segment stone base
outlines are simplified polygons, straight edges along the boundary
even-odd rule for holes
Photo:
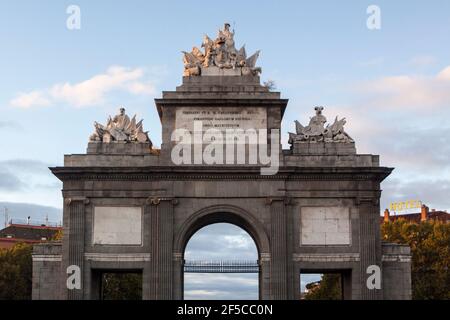
[[[383,295],[383,299],[388,300],[410,300],[412,297],[411,270],[412,257],[410,247],[406,245],[402,245],[391,243],[382,243],[382,261]]]
[[[314,143],[308,142],[294,142],[292,146],[291,145],[292,154],[299,155],[351,155],[356,154],[356,150],[355,143],[347,143],[325,142],[318,142]]]
[[[109,143],[97,142],[89,142],[87,149],[87,154],[122,154],[126,155],[133,154],[149,154],[152,149],[152,143],[150,142],[145,143],[123,142],[113,142]]]
[[[234,68],[236,69],[228,68],[220,68],[213,66],[207,68],[201,67],[201,72],[202,76],[241,76],[242,72],[241,68]]]
[[[244,92],[247,94],[262,94],[267,95],[271,98],[279,98],[279,92],[272,92],[266,87],[260,84],[260,77],[256,75],[246,75],[248,76],[240,75],[217,76],[211,75],[203,75],[199,76],[183,77],[183,82],[181,86],[178,86],[176,92],[179,93],[190,94],[199,92],[203,94],[211,92],[217,97],[217,93],[226,94],[238,95]],[[164,95],[169,94],[166,91]]]
[[[61,268],[62,258],[62,246],[61,242],[46,242],[48,243],[36,244],[33,246],[32,261],[32,300],[58,300],[62,298],[61,294],[61,290],[65,284],[65,281],[60,276],[62,272]]]

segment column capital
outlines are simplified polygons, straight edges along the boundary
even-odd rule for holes
[[[179,200],[173,197],[148,197],[146,200],[146,204],[149,205],[153,205],[157,206],[158,205],[163,201],[170,201],[174,206],[178,204],[179,202]]]
[[[178,252],[174,252],[173,255],[173,261],[182,261],[183,259],[182,260],[183,256],[183,253]]]
[[[285,197],[282,196],[278,197],[267,197],[265,201],[265,204],[268,205],[272,205],[272,203],[277,201],[281,201],[285,204],[283,205],[292,205],[293,203],[292,198],[288,197]]]
[[[259,258],[259,262],[261,263],[265,262],[269,262],[271,261],[271,257],[270,253],[261,253]]]
[[[70,205],[72,202],[79,201],[83,202],[86,205],[88,205],[90,202],[89,198],[85,197],[69,197],[71,198],[66,198],[65,197],[64,202],[66,205]]]
[[[379,205],[379,199],[374,197],[356,197],[355,200],[356,205],[362,205],[364,203],[368,203],[372,205]]]

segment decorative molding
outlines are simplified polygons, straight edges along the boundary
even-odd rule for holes
[[[33,253],[32,257],[32,261],[35,262],[61,262],[62,260],[62,255],[60,254],[43,254],[45,255],[40,254],[34,255]]]
[[[155,197],[148,197],[146,200],[146,204],[149,205],[158,205],[160,201],[159,198]]]
[[[293,254],[292,259],[297,262],[356,262],[360,261],[360,257],[359,253],[342,253],[336,254],[332,253],[328,254],[305,254]]]
[[[102,253],[85,253],[84,255],[85,259],[89,261],[122,262],[134,262],[151,261],[151,254],[149,253],[130,253],[124,254]]]
[[[314,181],[321,181],[325,180],[336,181],[340,180],[353,181],[378,180],[382,180],[380,177],[381,173],[365,174],[342,174],[338,173],[332,174],[325,173],[321,174],[295,174],[289,175],[283,174],[271,175],[249,174],[188,174],[184,173],[174,174],[140,174],[124,173],[104,174],[100,173],[96,174],[72,173],[56,173],[57,177],[63,181],[77,180],[112,181],[138,181],[142,180],[146,181],[151,180],[172,180],[176,181],[185,180],[291,180]],[[384,179],[385,174],[382,175]]]
[[[404,262],[402,263],[411,262],[412,260],[412,256],[410,255],[399,254],[397,255],[392,255],[386,254],[388,255],[382,255],[382,261],[385,262]]]
[[[326,180],[331,181],[359,181],[370,180],[381,181],[389,175],[393,169],[384,167],[342,167],[334,168],[328,167],[304,168],[282,167],[276,175],[260,175],[260,167],[251,166],[243,167],[191,166],[176,166],[164,167],[156,166],[154,167],[137,167],[133,168],[117,167],[111,167],[107,168],[99,167],[59,167],[51,168],[52,172],[62,181],[71,180],[118,181],[150,181],[167,180],[171,181],[194,180],[285,180],[320,181]]]

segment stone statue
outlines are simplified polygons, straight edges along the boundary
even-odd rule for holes
[[[106,126],[95,122],[94,123],[95,132],[90,136],[90,142],[102,142],[106,143],[117,142],[127,142],[146,143],[151,141],[148,136],[148,132],[143,132],[143,119],[136,123],[136,114],[131,120],[125,112],[125,108],[119,108],[119,114],[113,117],[109,116]]]
[[[256,66],[256,61],[259,55],[259,51],[248,58],[244,46],[238,50],[235,48],[234,35],[234,30],[231,32],[229,23],[225,23],[223,29],[219,30],[216,40],[212,40],[205,34],[201,47],[205,49],[203,53],[199,48],[194,47],[191,52],[183,52],[184,71],[183,76],[199,76],[203,74],[214,75],[220,74],[225,75],[257,75],[261,72],[261,68]],[[222,74],[213,69],[223,70]],[[233,70],[228,72],[225,70]]]
[[[212,60],[214,52],[214,42],[206,35],[204,35],[203,43],[202,44],[202,49],[203,47],[205,51],[203,63],[203,67],[207,68],[208,67],[212,64]]]
[[[322,115],[322,112],[324,108],[325,107],[319,106],[315,108],[316,115],[314,117],[310,118],[310,122],[308,126],[303,128],[303,133],[309,136],[320,136],[324,131],[324,126],[327,121],[326,117]],[[297,120],[296,125],[296,127],[300,127],[301,129],[301,125]]]
[[[327,118],[321,114],[325,107],[319,106],[314,108],[316,113],[316,115],[311,118],[308,126],[301,125],[299,121],[295,121],[296,127],[296,133],[289,133],[289,143],[292,144],[295,142],[312,143],[320,142],[333,143],[354,143],[354,141],[344,130],[344,126],[346,123],[345,117],[339,121],[337,117],[332,125],[328,124],[325,128]]]

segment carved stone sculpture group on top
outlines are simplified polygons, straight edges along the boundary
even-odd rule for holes
[[[94,122],[95,132],[91,135],[89,140],[92,142],[102,142],[106,143],[115,142],[126,142],[147,143],[151,141],[148,136],[148,132],[143,132],[143,119],[136,123],[136,114],[131,120],[125,113],[125,109],[120,107],[119,114],[113,117],[109,116],[106,126],[102,125],[97,122]]]
[[[295,142],[312,143],[322,142],[331,143],[354,143],[354,141],[344,130],[344,126],[346,122],[345,118],[339,120],[336,116],[334,123],[325,127],[327,120],[322,114],[324,107],[319,106],[315,108],[316,115],[311,118],[308,126],[303,126],[299,121],[295,121],[296,127],[296,133],[289,133],[289,143],[292,144]]]
[[[183,51],[184,71],[184,76],[217,75],[257,75],[261,72],[261,68],[255,66],[260,50],[248,58],[243,45],[238,51],[235,47],[234,36],[234,30],[230,31],[230,24],[225,23],[223,30],[219,30],[217,38],[214,41],[205,34],[201,48],[205,48],[203,52],[195,46],[190,53]]]

